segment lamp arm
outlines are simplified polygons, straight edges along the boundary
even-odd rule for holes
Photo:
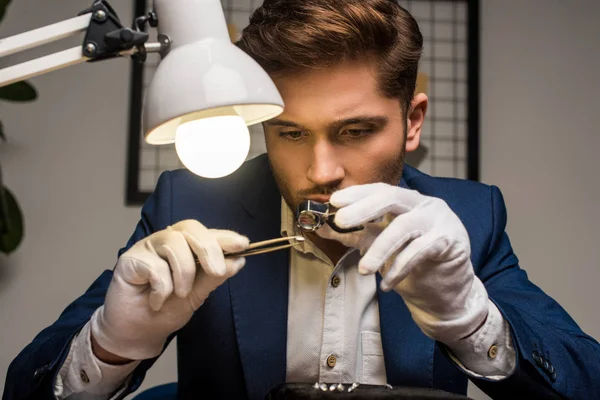
[[[12,66],[4,68],[0,70],[0,87],[6,86],[11,84],[53,71],[81,63],[89,59],[83,55],[81,47],[77,46],[70,49],[59,52],[46,56]]]
[[[0,40],[0,57],[3,57],[62,39],[84,31],[89,27],[92,14],[88,13],[74,18],[40,28]]]
[[[156,15],[152,13],[145,17],[136,19],[135,29],[125,28],[120,22],[118,17],[106,0],[95,0],[91,7],[83,11],[77,17],[0,40],[0,58],[62,39],[84,31],[85,37],[82,45],[46,56],[5,68],[0,70],[0,87],[69,66],[88,61],[96,61],[123,56],[137,57],[140,61],[144,61],[146,53],[155,52],[165,53],[170,45],[168,38],[160,38],[160,43],[147,43],[149,35],[141,30],[140,20],[144,23],[149,22],[151,26],[156,26]]]

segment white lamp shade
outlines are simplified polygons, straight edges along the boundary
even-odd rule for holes
[[[217,38],[207,36],[206,25],[201,33],[205,38],[177,46],[175,41],[170,52],[159,65],[155,73],[146,93],[143,122],[146,141],[151,144],[165,144],[174,142],[177,127],[183,123],[202,118],[224,115],[239,115],[249,126],[277,116],[283,111],[284,103],[275,85],[267,73],[251,57],[231,43],[228,36],[220,37],[222,27],[226,33],[226,25],[219,3],[219,8],[223,22],[217,26]],[[172,0],[172,8],[177,1]]]

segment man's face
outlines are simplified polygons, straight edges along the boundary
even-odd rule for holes
[[[428,100],[424,94],[415,97],[406,118],[399,99],[386,97],[379,93],[374,66],[369,63],[351,62],[320,70],[316,70],[274,78],[275,83],[281,94],[286,106],[283,114],[264,123],[267,152],[279,190],[292,210],[302,201],[308,199],[326,202],[334,191],[358,184],[382,182],[397,185],[402,174],[404,150],[411,151],[418,147],[419,135]]]

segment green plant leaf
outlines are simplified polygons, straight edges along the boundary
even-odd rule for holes
[[[8,254],[12,252],[18,247],[22,240],[24,234],[22,213],[16,200],[12,193],[5,187],[0,188],[0,252]]]
[[[4,87],[0,87],[0,99],[11,101],[20,102],[28,102],[37,99],[37,93],[35,88],[31,85],[24,81],[20,81]]]
[[[2,20],[6,12],[7,6],[10,4],[11,0],[0,0],[0,20]]]

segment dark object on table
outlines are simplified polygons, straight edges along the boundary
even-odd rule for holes
[[[440,400],[444,399],[459,400],[468,400],[469,398],[464,396],[435,389],[421,388],[384,386],[375,385],[339,384],[327,384],[323,383],[319,384],[299,383],[284,383],[276,386],[270,390],[266,397],[266,400],[278,400],[282,399],[291,400],[319,400],[342,399],[363,399],[367,400],[386,399],[405,400],[403,399],[420,400]]]

